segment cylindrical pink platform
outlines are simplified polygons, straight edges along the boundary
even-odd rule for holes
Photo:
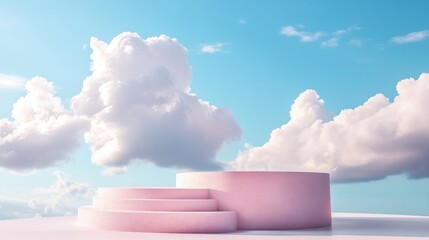
[[[330,187],[329,174],[323,173],[297,172],[254,172],[250,171],[242,172],[237,171],[235,172],[203,172],[181,173],[177,174],[176,185],[179,188],[198,188],[209,189],[210,198],[216,199],[218,203],[218,209],[222,211],[235,211],[237,214],[237,228],[240,230],[278,230],[308,228],[331,226]]]

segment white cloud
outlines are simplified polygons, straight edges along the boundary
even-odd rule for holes
[[[337,37],[333,37],[335,38],[332,38],[326,41],[324,41],[320,44],[324,47],[334,47],[338,46],[338,44],[339,38]]]
[[[240,19],[239,22],[241,24],[247,24],[247,21],[244,19]]]
[[[91,198],[94,193],[94,191],[90,188],[88,184],[84,183],[76,183],[71,180],[71,176],[63,172],[59,171],[54,171],[53,173],[57,180],[54,184],[47,188],[38,188],[33,191],[35,194],[39,195],[56,196],[52,199],[49,200],[54,200],[59,202],[63,202],[69,198],[86,199]]]
[[[53,84],[40,77],[35,77],[26,83],[27,95],[19,99],[14,105],[11,119],[0,119],[0,167],[14,171],[27,171],[49,167],[59,161],[68,159],[71,152],[79,146],[81,135],[85,132],[85,141],[90,144],[93,162],[99,165],[117,167],[122,167],[136,160],[150,161],[160,166],[195,169],[219,169],[221,164],[213,160],[216,152],[226,141],[238,139],[241,135],[241,130],[230,112],[224,108],[218,108],[202,100],[195,94],[190,92],[191,70],[187,62],[187,50],[175,39],[164,36],[143,39],[134,33],[123,33],[114,38],[110,44],[106,43],[95,38],[91,39],[90,46],[93,51],[91,55],[92,63],[92,74],[85,79],[81,92],[72,98],[72,110],[66,110],[59,97],[55,96]],[[126,168],[105,170],[106,175],[123,172]]]
[[[206,53],[216,53],[222,51],[224,46],[227,44],[223,43],[214,43],[216,44],[212,44],[202,45],[201,48],[201,52]]]
[[[128,168],[124,166],[125,167],[108,167],[104,169],[103,168],[102,175],[107,176],[111,176],[123,174],[127,172],[128,170]]]
[[[344,35],[348,34],[354,31],[362,29],[359,26],[355,25],[349,27],[344,29],[340,29],[332,33],[331,36],[333,36],[333,37],[327,40],[322,42],[321,45],[323,47],[336,47],[339,45],[340,39],[344,37]],[[359,46],[362,46],[362,42],[357,40],[358,39],[352,39],[354,40],[350,40],[349,43]]]
[[[296,28],[292,26],[286,26],[281,29],[280,33],[287,36],[292,37],[297,37],[303,42],[315,42],[320,40],[326,37],[330,38],[321,42],[321,46],[326,47],[337,47],[341,38],[345,35],[357,30],[361,29],[358,25],[354,25],[347,28],[337,30],[331,33],[327,33],[322,31],[311,32],[301,31]],[[305,27],[302,25],[298,25],[298,28],[302,29]]]
[[[279,128],[272,131],[269,141],[260,147],[254,147],[241,152],[231,164],[232,169],[245,170],[285,170],[330,172],[334,181],[339,182],[362,181],[381,179],[387,176],[404,173],[411,178],[418,178],[429,177],[429,110],[427,106],[429,99],[429,74],[422,74],[418,80],[406,79],[399,82],[397,86],[398,94],[392,102],[381,94],[375,95],[362,105],[354,109],[345,109],[334,117],[325,109],[324,104],[315,91],[309,90],[304,92],[297,98],[292,106],[290,113],[291,118],[289,122]]]
[[[43,168],[51,165],[60,160],[67,159],[70,152],[79,146],[79,139],[83,129],[87,125],[85,120],[66,111],[63,106],[60,99],[54,95],[54,89],[53,84],[40,77],[35,77],[25,84],[27,95],[21,98],[14,104],[12,114],[13,120],[4,119],[0,119],[0,167],[15,171],[23,171]]]
[[[0,219],[29,218],[39,216],[57,216],[72,215],[76,214],[77,207],[90,202],[90,198],[94,195],[95,191],[86,184],[84,183],[76,183],[71,181],[70,176],[62,172],[57,171],[53,173],[57,179],[56,183],[47,188],[41,188],[33,190],[32,199],[28,200],[4,197],[0,197]]]
[[[35,201],[28,201],[20,199],[11,198],[5,197],[0,197],[0,220],[8,219],[21,218],[29,218],[34,217],[39,215],[39,212],[43,212],[43,207],[40,207],[40,205],[35,204]]]
[[[409,33],[409,34],[402,36],[396,36],[391,39],[394,43],[399,44],[409,43],[421,41],[429,37],[429,30],[424,30],[422,31]]]
[[[90,45],[93,51],[91,55],[92,63],[92,74],[86,78],[81,92],[71,100],[74,113],[91,119],[91,127],[85,136],[86,142],[90,144],[92,155],[92,162],[98,165],[118,167],[125,166],[134,161],[142,160],[152,162],[160,166],[195,169],[220,169],[220,163],[214,161],[215,153],[226,141],[238,139],[241,134],[241,130],[230,112],[224,108],[218,108],[202,100],[195,94],[190,92],[191,70],[187,62],[187,51],[177,40],[164,35],[143,39],[135,33],[121,33],[108,44],[92,37]]]
[[[319,38],[323,36],[324,34],[323,32],[319,31],[313,33],[309,32],[301,31],[297,30],[295,27],[291,26],[286,26],[281,29],[280,33],[287,36],[292,37],[297,37],[303,42],[311,42],[319,40]]]
[[[363,46],[364,42],[360,39],[355,38],[350,40],[349,39],[349,44],[360,47]]]
[[[3,74],[0,73],[0,89],[24,89],[25,87],[26,79],[18,76]]]
[[[361,27],[360,27],[356,25],[351,25],[353,26],[346,27],[348,28],[340,29],[332,33],[333,36],[338,36],[336,37],[340,36],[350,33],[357,30],[361,30]]]

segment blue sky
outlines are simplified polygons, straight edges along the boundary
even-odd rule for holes
[[[228,162],[234,160],[245,145],[260,146],[269,140],[271,131],[287,123],[291,106],[300,94],[308,89],[314,89],[324,101],[325,108],[335,116],[345,109],[351,109],[361,105],[374,95],[381,93],[392,101],[397,94],[396,85],[400,80],[411,77],[417,79],[421,74],[429,71],[429,18],[426,13],[429,6],[427,1],[185,1],[62,1],[0,1],[0,76],[15,76],[27,81],[36,76],[41,76],[52,82],[57,96],[61,98],[66,108],[70,109],[72,98],[80,92],[85,78],[90,75],[91,36],[107,43],[123,32],[137,32],[143,39],[164,34],[179,41],[187,50],[187,61],[192,70],[191,91],[201,99],[217,106],[228,108],[241,129],[241,140],[226,143],[217,153],[216,160]],[[11,172],[5,168],[0,172],[0,196],[18,199],[31,199],[35,188],[46,188],[55,183],[54,171],[65,172],[76,183],[85,183],[92,188],[103,186],[173,186],[176,169],[157,167],[150,163],[132,163],[124,175],[102,176],[102,168],[91,163],[91,152],[82,137],[80,147],[73,151],[67,161],[59,161],[47,168],[28,172]],[[405,172],[380,180],[332,184],[332,210],[344,212],[372,212],[429,215],[429,178],[408,179]],[[0,87],[0,117],[10,119],[14,103],[26,93],[23,87]]]

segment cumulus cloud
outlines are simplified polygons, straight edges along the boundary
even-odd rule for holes
[[[285,26],[281,29],[280,33],[287,36],[292,37],[297,37],[303,42],[311,42],[319,40],[319,38],[323,36],[324,34],[323,32],[319,31],[311,33],[312,32],[300,31],[292,26]]]
[[[201,52],[206,53],[216,53],[222,51],[224,46],[227,45],[224,43],[217,43],[213,44],[206,44],[201,46]]]
[[[25,87],[26,79],[18,76],[10,75],[0,73],[0,89],[24,89]]]
[[[325,109],[323,101],[314,90],[308,90],[299,95],[292,106],[290,113],[291,120],[279,128],[272,131],[269,141],[260,147],[250,147],[242,152],[238,156],[231,164],[231,169],[246,170],[286,170],[331,172],[333,181],[338,182],[364,181],[381,179],[387,176],[404,173],[411,178],[420,178],[429,177],[429,111],[427,107],[429,100],[429,74],[423,74],[417,79],[407,79],[400,81],[397,85],[398,94],[391,103],[382,93],[375,95],[362,105],[355,108],[342,110],[338,115],[334,116]]]
[[[43,188],[35,189],[32,194],[32,198],[29,200],[18,199],[16,198],[0,197],[0,219],[28,218],[40,216],[57,216],[72,215],[76,214],[77,207],[89,203],[91,198],[95,192],[88,184],[82,183],[76,183],[72,181],[70,176],[60,171],[55,171],[54,174],[57,179],[53,185],[47,188]]]
[[[83,132],[92,152],[92,161],[99,165],[117,167],[105,170],[105,174],[117,174],[126,172],[126,168],[121,168],[136,160],[150,161],[160,166],[190,169],[220,169],[220,163],[214,161],[215,153],[225,142],[238,139],[242,131],[227,108],[218,108],[204,101],[190,91],[191,69],[187,62],[187,50],[175,39],[164,35],[143,39],[134,33],[124,33],[117,36],[109,44],[92,37],[90,44],[92,50],[91,59],[92,74],[85,79],[81,92],[72,98],[70,111],[65,108],[59,97],[55,96],[53,84],[42,77],[36,77],[27,82],[25,86],[27,94],[15,103],[12,112],[12,119],[0,119],[0,167],[15,171],[25,171],[49,167],[59,161],[68,159],[70,154],[78,147]],[[9,76],[7,81],[0,78],[0,85],[11,87],[18,86],[20,81]],[[213,51],[217,51],[222,45],[215,45]]]
[[[125,166],[136,160],[150,161],[160,166],[194,169],[219,169],[221,164],[213,160],[216,152],[226,141],[238,139],[241,134],[241,130],[228,109],[216,107],[202,100],[195,94],[190,91],[191,70],[187,62],[187,51],[177,40],[164,35],[143,39],[135,33],[121,33],[108,44],[94,37],[90,41],[92,65],[92,74],[85,79],[81,92],[71,100],[74,113],[90,119],[92,125],[85,135],[85,140],[90,146],[92,154],[92,162],[99,165],[118,167]]]
[[[0,119],[0,167],[15,171],[23,171],[44,168],[52,165],[56,162],[68,158],[68,154],[79,146],[79,139],[82,132],[86,125],[86,121],[65,110],[60,99],[54,95],[54,88],[52,83],[41,77],[36,77],[27,82],[25,86],[27,93],[24,97],[22,97],[14,104],[12,114],[12,120],[6,119]]]
[[[422,41],[427,38],[429,37],[429,30],[422,30],[424,31],[412,32],[406,35],[400,36],[396,36],[391,39],[391,41],[397,44],[402,44],[415,42]]]

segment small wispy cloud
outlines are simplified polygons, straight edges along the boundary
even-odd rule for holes
[[[336,30],[330,33],[325,31],[320,31],[310,32],[302,30],[304,27],[301,23],[295,27],[290,25],[282,27],[280,34],[290,37],[297,37],[303,42],[314,42],[321,41],[320,45],[323,47],[336,47],[339,45],[340,39],[344,37],[344,36],[362,28],[357,25],[353,25],[346,28]]]
[[[206,53],[212,54],[215,53],[223,51],[223,47],[227,44],[226,43],[218,42],[220,43],[209,44],[205,44],[201,46],[201,52]]]
[[[91,197],[95,194],[95,190],[85,183],[76,182],[72,181],[71,176],[65,173],[59,171],[55,171],[56,182],[49,187],[43,188],[38,188],[31,190],[31,199],[20,199],[0,196],[0,220],[6,219],[29,218],[39,216],[45,217],[52,216],[56,216],[75,215],[78,206],[87,205],[90,201]]]
[[[247,21],[244,19],[240,19],[239,22],[241,24],[247,24]]]
[[[429,37],[429,30],[422,30],[424,31],[412,32],[406,35],[400,36],[396,36],[391,39],[391,41],[397,44],[402,44],[416,42],[422,41],[427,38]]]
[[[313,32],[300,31],[294,27],[289,25],[290,26],[286,26],[281,29],[280,33],[289,37],[297,37],[303,42],[311,42],[319,40],[319,38],[323,36],[325,34],[321,31]]]
[[[354,31],[359,30],[362,28],[357,25],[353,25],[346,28],[342,29],[340,29],[332,33],[333,36],[340,36],[350,33]]]
[[[337,37],[333,37],[335,38],[332,38],[328,40],[322,42],[321,45],[321,46],[326,47],[334,47],[338,46],[338,44],[339,38]]]
[[[339,44],[341,38],[348,34],[352,33],[352,32],[357,30],[361,30],[361,27],[360,27],[356,25],[353,25],[346,28],[337,30],[330,34],[328,35],[332,36],[331,38],[327,40],[322,42],[321,45],[323,47],[337,47]],[[357,44],[358,44],[357,40],[353,42]],[[362,46],[362,42],[360,42],[360,46]]]
[[[25,84],[27,81],[27,79],[18,76],[5,74],[0,73],[0,89],[16,89],[21,90],[25,89]]]
[[[123,174],[127,173],[128,169],[125,165],[124,167],[110,167],[103,169],[102,174],[102,175],[107,176],[111,176]]]
[[[361,39],[355,38],[350,40],[349,41],[348,43],[354,46],[358,46],[359,47],[363,46],[364,43]]]

